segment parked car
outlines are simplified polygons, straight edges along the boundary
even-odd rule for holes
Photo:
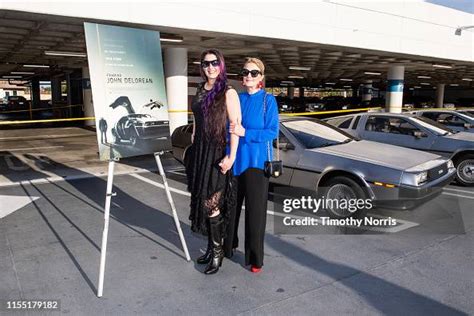
[[[281,118],[280,123],[279,148],[284,167],[283,175],[278,178],[270,178],[271,183],[312,190],[328,199],[372,199],[375,205],[403,209],[408,209],[423,203],[439,194],[442,188],[454,179],[455,170],[451,160],[440,156],[415,150],[358,139],[343,131],[317,119],[294,117],[296,118]],[[187,148],[191,146],[190,136],[182,135],[192,133],[191,123],[176,129],[172,137],[173,155],[180,162],[186,161]],[[328,208],[330,216],[340,218],[355,215],[346,209]]]
[[[348,115],[334,119],[327,119],[326,122],[335,126],[340,126],[344,123],[342,130],[354,136],[362,139],[401,146],[438,154],[451,159],[456,167],[456,181],[462,185],[469,186],[474,186],[474,133],[457,132],[450,129],[441,124],[422,116],[416,116],[412,114],[382,113],[359,113],[361,114]]]
[[[457,131],[462,131],[474,133],[474,117],[456,111],[450,110],[424,110],[420,111],[414,111],[410,113],[417,115],[425,117],[444,125],[450,129]]]
[[[21,96],[8,96],[4,98],[2,109],[7,110],[24,110],[29,109],[29,101],[25,97]]]

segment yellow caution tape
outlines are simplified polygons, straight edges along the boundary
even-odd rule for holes
[[[381,109],[381,107],[377,107],[375,108],[371,108],[351,109],[341,110],[327,111],[311,112],[291,113],[280,113],[280,115],[289,116],[299,116],[318,115],[329,114],[338,113],[357,112],[372,110],[376,110]]]

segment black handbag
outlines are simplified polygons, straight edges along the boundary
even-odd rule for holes
[[[268,159],[264,164],[264,173],[266,177],[271,177],[278,178],[283,172],[283,166],[282,162],[279,157],[279,138],[278,135],[276,139],[277,143],[277,151],[276,160],[273,160],[270,154],[270,141],[267,142],[267,155]],[[265,120],[266,110],[266,99],[267,93],[265,93],[263,103],[264,120]]]

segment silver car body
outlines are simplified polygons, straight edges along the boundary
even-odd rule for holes
[[[362,113],[358,114],[343,116],[352,120],[347,128],[341,128],[346,132],[356,137],[363,139],[425,151],[437,154],[445,157],[452,158],[458,153],[465,152],[474,152],[474,134],[465,132],[455,132],[431,120],[411,114],[383,113]],[[395,119],[402,121],[408,126],[413,127],[412,134],[395,133],[385,128],[379,129],[371,127],[371,124],[376,124],[378,119]],[[331,124],[335,119],[325,119],[327,123]],[[421,137],[416,137],[414,132],[421,132]],[[337,120],[341,120],[343,118],[338,116]]]

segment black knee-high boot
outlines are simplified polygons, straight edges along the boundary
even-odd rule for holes
[[[213,274],[218,272],[220,266],[221,266],[224,255],[223,246],[222,230],[223,220],[222,216],[220,214],[217,216],[209,218],[210,230],[210,234],[212,245],[212,254],[211,259],[208,264],[204,272],[206,274]]]
[[[206,250],[205,254],[204,254],[197,259],[197,263],[200,264],[207,264],[211,261],[212,255],[212,244],[211,233],[210,229],[209,220],[207,220],[208,238],[207,250]]]

